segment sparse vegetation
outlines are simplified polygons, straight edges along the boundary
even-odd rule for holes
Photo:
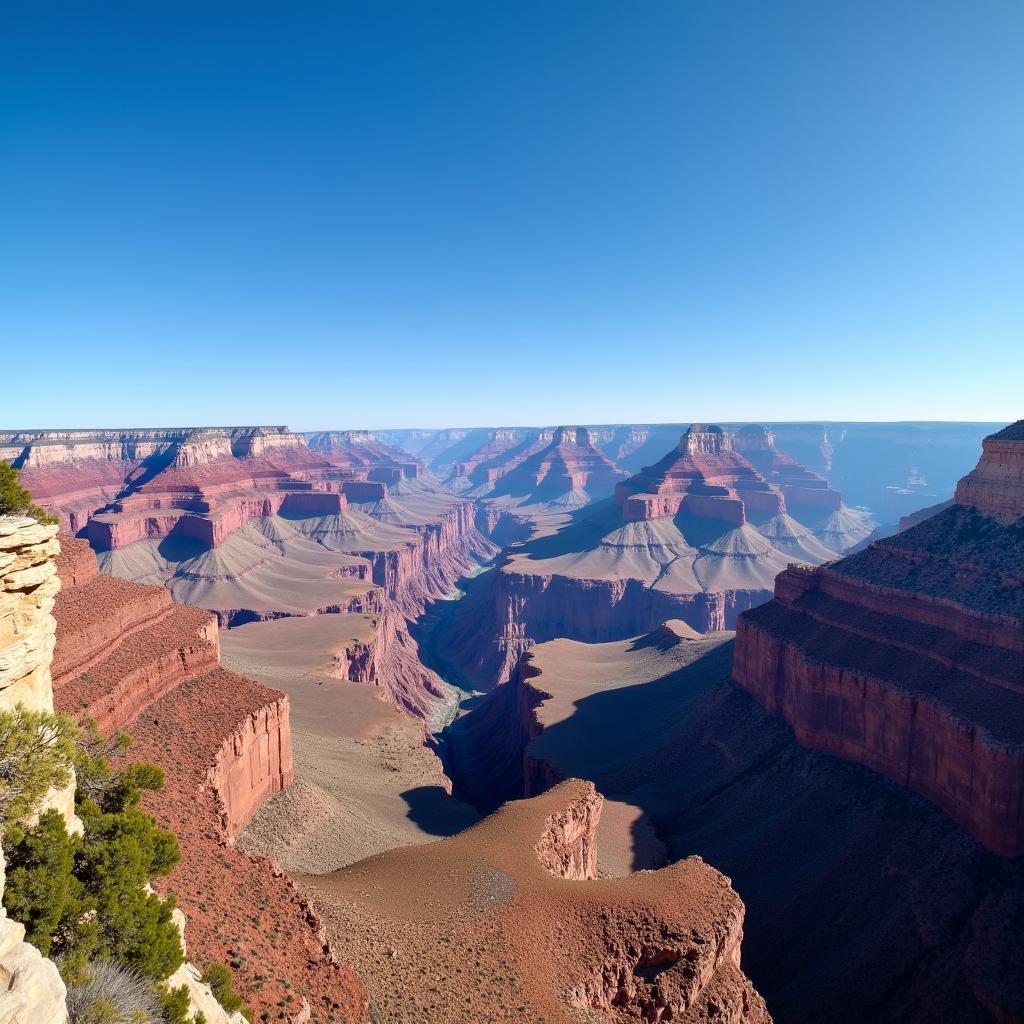
[[[20,484],[20,476],[18,470],[5,461],[0,460],[0,515],[24,515],[29,516],[44,524],[58,523],[58,519],[33,503],[31,493]]]
[[[108,959],[98,959],[83,970],[73,974],[72,980],[67,984],[68,1024],[160,1024],[165,1020],[159,996],[151,981],[133,969]],[[58,966],[64,974],[66,965],[59,961]]]
[[[15,825],[30,816],[50,789],[64,789],[71,780],[71,770],[76,758],[77,727],[68,716],[39,711],[32,711],[19,704],[14,709],[0,711],[0,821],[6,826]]]
[[[247,1020],[252,1020],[251,1011],[244,1005],[244,1001],[234,992],[232,984],[232,974],[230,968],[223,964],[217,963],[211,963],[202,976],[202,981],[209,985],[217,1001],[230,1013],[240,1011]]]
[[[26,938],[46,955],[58,956],[66,983],[78,992],[77,1024],[156,1024],[188,1020],[180,1014],[181,993],[159,993],[155,984],[167,978],[184,961],[180,937],[172,915],[176,905],[172,895],[162,900],[146,888],[152,879],[170,873],[180,856],[176,838],[140,809],[142,792],[163,787],[163,772],[153,764],[126,764],[115,771],[111,758],[123,755],[131,741],[121,734],[105,741],[91,721],[80,733],[69,718],[18,709],[0,714],[0,821],[8,867],[4,903],[11,917],[26,925]],[[76,795],[76,809],[85,829],[83,835],[70,835],[60,812],[47,809],[34,824],[30,819],[49,787],[68,785],[72,762],[77,768],[81,784]],[[132,1008],[108,996],[107,988],[128,991],[131,979],[142,979],[151,1001]]]

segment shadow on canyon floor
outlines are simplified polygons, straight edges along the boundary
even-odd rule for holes
[[[466,805],[456,800],[441,785],[417,786],[400,793],[408,808],[406,816],[424,832],[433,836],[446,837],[455,835],[479,820],[476,814]]]
[[[728,679],[733,644],[728,641],[687,667],[646,683],[594,693],[576,702],[570,717],[550,725],[527,747],[525,764],[535,791],[556,778],[574,776],[590,779],[607,798],[638,807],[654,825],[672,860],[696,853],[729,876],[746,904],[744,968],[766,999],[778,1024],[849,1024],[902,1022],[1019,1020],[1024,1012],[1024,952],[1018,939],[1024,926],[1024,865],[991,855],[932,804],[866,769],[799,746],[786,722],[771,715]]]

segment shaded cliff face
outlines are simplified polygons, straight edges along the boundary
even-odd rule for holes
[[[94,717],[104,733],[124,728],[134,738],[130,756],[156,763],[165,771],[166,789],[145,799],[147,810],[179,837],[183,858],[165,885],[175,892],[189,921],[189,954],[200,963],[235,961],[239,985],[249,1003],[272,1020],[290,1020],[300,1013],[303,996],[316,1006],[312,1020],[359,1020],[366,1006],[362,986],[349,969],[338,965],[325,951],[316,933],[315,915],[286,879],[275,873],[270,862],[235,852],[234,839],[263,801],[291,783],[293,774],[288,697],[219,667],[217,622],[210,612],[174,604],[166,589],[141,585],[100,574],[87,542],[64,537],[56,566],[62,583],[54,609],[57,639],[53,657],[54,701],[58,710]]]
[[[741,618],[734,677],[769,709],[786,717],[803,743],[864,763],[933,800],[996,852],[1013,857],[1024,853],[1024,515],[1017,496],[1024,467],[1024,431],[1017,425],[987,439],[978,468],[962,481],[953,506],[836,564],[809,571],[790,570],[777,578],[775,600]]]
[[[599,869],[613,873],[656,867],[668,858],[698,854],[727,874],[747,906],[743,945],[745,969],[779,1021],[849,1024],[952,1020],[966,1024],[1023,1019],[1024,961],[1016,938],[1024,899],[1024,864],[988,853],[957,824],[923,798],[866,768],[802,747],[790,728],[728,679],[734,647],[728,634],[702,637],[673,622],[649,634],[614,643],[586,644],[561,639],[537,646],[520,662],[509,684],[485,696],[452,730],[456,792],[474,793],[472,785],[490,765],[495,773],[481,791],[504,786],[503,796],[543,792],[567,777],[589,778],[621,813],[602,820],[598,835]]]
[[[372,1010],[383,1022],[425,1018],[441,1024],[534,1020],[554,1024],[579,1020],[581,1013],[605,1021],[643,1020],[769,1022],[763,1002],[739,968],[744,907],[724,877],[696,858],[687,859],[657,873],[612,881],[594,881],[594,850],[602,800],[591,785],[573,780],[534,800],[512,803],[460,835],[437,843],[391,851],[308,882],[322,911],[329,939],[369,968]]]

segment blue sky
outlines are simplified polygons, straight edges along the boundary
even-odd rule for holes
[[[994,0],[543,2],[177,3],[22,3],[5,4],[0,42],[0,340],[6,377],[26,384],[5,388],[0,427],[284,422],[298,428],[772,419],[1011,419],[1024,414],[1024,4]]]

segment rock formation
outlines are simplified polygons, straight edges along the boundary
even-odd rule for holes
[[[667,623],[647,634],[616,642],[588,644],[562,639],[539,645],[522,657],[509,683],[482,697],[446,734],[448,759],[458,790],[486,810],[493,801],[541,792],[571,776],[590,779],[606,797],[597,838],[598,870],[615,877],[696,853],[729,875],[747,905],[743,944],[745,970],[779,1020],[901,1024],[909,1020],[955,1020],[960,1024],[1020,1020],[1024,1007],[1024,958],[1017,936],[1024,897],[1024,863],[989,854],[949,817],[917,794],[868,769],[800,746],[789,726],[729,680],[734,647],[730,634],[700,636],[680,623]]]
[[[490,432],[485,442],[458,462],[454,463],[444,484],[454,493],[461,493],[475,489],[482,492],[505,472],[513,461],[536,440],[539,431],[522,428],[500,428]]]
[[[56,597],[61,586],[54,560],[60,549],[56,525],[42,524],[29,517],[0,517],[0,708],[8,709],[20,704],[31,710],[52,712],[54,708],[53,681],[51,669],[57,625],[54,615]],[[41,807],[59,809],[71,829],[77,830],[81,827],[74,813],[74,782],[64,790],[49,794]]]
[[[452,674],[484,689],[508,678],[520,654],[534,643],[562,636],[589,642],[624,638],[642,633],[668,619],[679,618],[702,632],[732,628],[739,613],[769,599],[774,578],[793,560],[817,564],[837,557],[810,530],[787,514],[784,493],[733,448],[729,433],[719,426],[693,425],[660,461],[617,485],[614,499],[599,501],[560,519],[546,519],[535,511],[530,519],[533,538],[510,549],[501,566],[470,587],[461,622],[457,617],[443,638]],[[518,476],[539,460],[537,455],[513,471]]]
[[[25,516],[0,516],[0,709],[9,710],[20,704],[32,710],[53,711],[53,696],[50,667],[55,640],[54,601],[60,586],[53,560],[59,548],[56,525],[41,524]],[[24,940],[25,926],[9,919],[0,905],[0,1023],[5,1024],[62,1024],[66,1021],[65,988],[55,965]],[[63,814],[70,827],[81,827],[74,814],[74,782],[63,791],[49,793],[42,808],[55,808]],[[4,888],[4,858],[0,851],[0,898]]]
[[[978,467],[962,480],[953,506],[838,563],[817,568],[790,568],[776,579],[775,600],[743,616],[739,622],[734,677],[771,711],[785,716],[804,744],[858,761],[927,796],[970,830],[987,848],[1008,856],[1024,854],[1024,500],[1024,425],[1018,423],[986,439]]]
[[[311,1000],[314,1021],[359,1020],[366,1004],[360,982],[324,950],[311,908],[269,862],[234,850],[234,839],[263,801],[289,784],[293,776],[288,697],[219,667],[217,620],[210,612],[173,604],[167,591],[99,574],[93,552],[84,540],[63,538],[56,566],[63,584],[55,602],[57,642],[53,657],[54,701],[59,710],[95,718],[104,732],[122,728],[134,737],[130,756],[158,764],[165,771],[165,790],[145,795],[144,807],[178,836],[183,856],[171,877],[159,883],[175,892],[189,922],[189,945],[201,963],[232,962],[242,990],[253,1007],[273,1020],[292,1020],[303,1012],[302,999]],[[203,991],[194,978],[189,986],[201,1007]],[[272,921],[264,912],[273,906]]]
[[[486,469],[486,481],[466,493],[475,497],[486,497],[489,508],[512,509],[525,516],[551,513],[565,513],[611,493],[614,486],[624,475],[596,445],[597,437],[589,428],[563,426],[537,431],[492,460]]]
[[[734,449],[742,454],[764,478],[779,489],[784,497],[788,516],[809,528],[825,546],[836,552],[844,552],[856,545],[870,533],[874,525],[866,514],[843,504],[841,494],[832,488],[824,477],[806,468],[777,448],[773,431],[765,425],[748,425],[734,432],[732,438]]]
[[[215,428],[24,437],[23,478],[39,500],[71,525],[79,524],[98,553],[104,574],[166,587],[176,601],[211,610],[223,626],[282,616],[329,613],[367,614],[382,628],[373,645],[385,670],[372,676],[396,703],[432,720],[446,715],[452,692],[420,662],[405,620],[422,612],[426,601],[449,595],[459,577],[497,550],[477,530],[473,505],[440,490],[422,477],[422,464],[379,443],[372,435],[354,432],[324,432],[306,437],[278,428]],[[60,479],[42,478],[33,466],[40,461],[60,467]],[[59,458],[32,454],[59,450]],[[203,656],[199,648],[188,652],[189,659]],[[120,699],[108,690],[112,705]]]
[[[596,880],[594,851],[602,801],[592,785],[573,779],[533,800],[505,804],[498,812],[458,836],[432,844],[394,850],[308,882],[322,910],[328,938],[363,968],[370,984],[372,1007],[381,1020],[428,1020],[435,1024],[536,1021],[554,1024],[579,1020],[581,1014],[598,1021],[695,1021],[769,1022],[763,1001],[739,968],[744,907],[726,878],[697,858],[688,858],[655,873],[614,880]]]

